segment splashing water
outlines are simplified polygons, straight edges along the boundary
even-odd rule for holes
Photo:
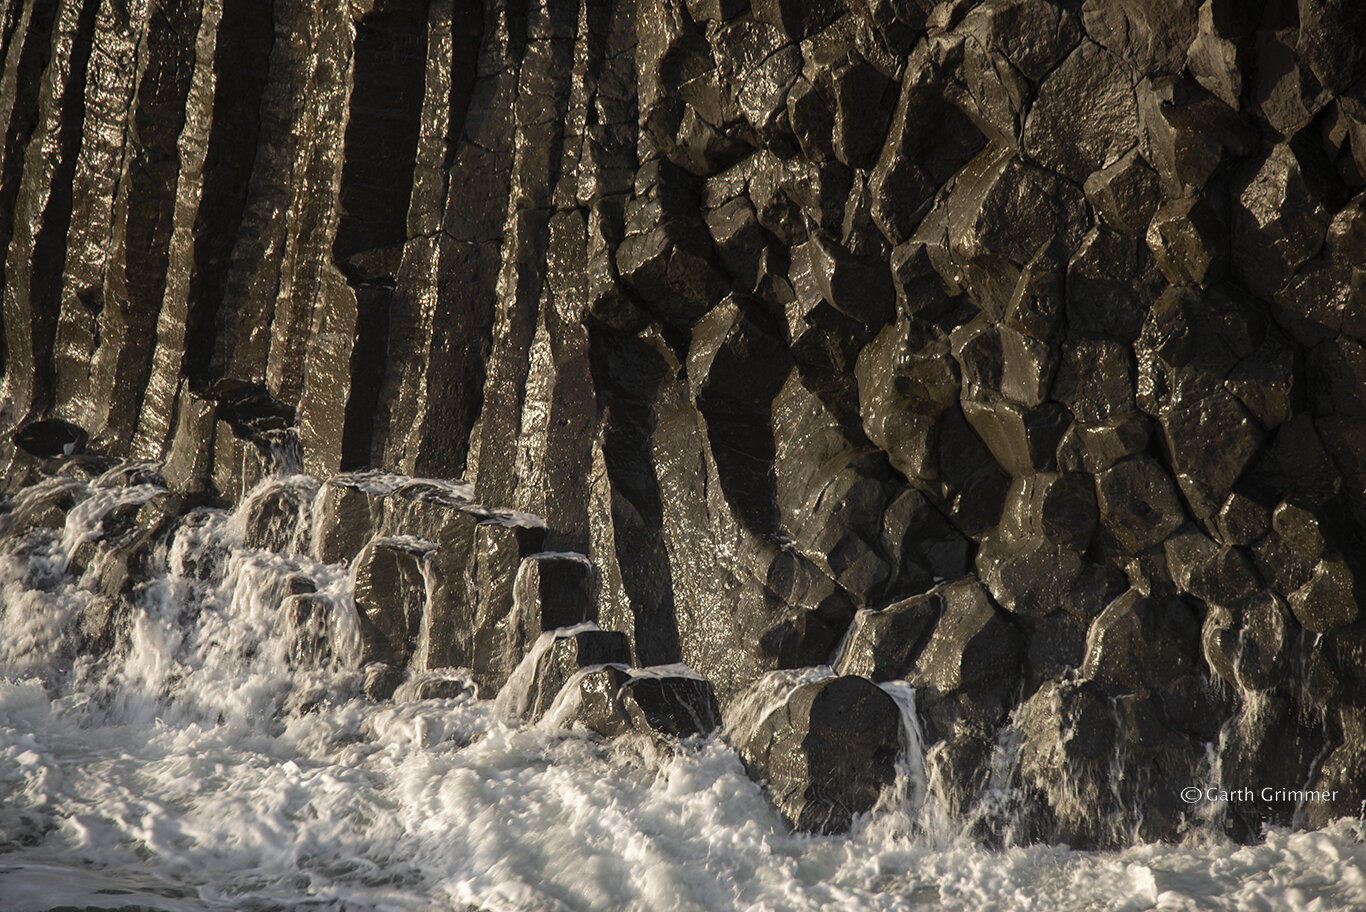
[[[989,851],[958,835],[928,781],[913,692],[903,683],[883,685],[902,710],[906,749],[893,790],[845,836],[809,836],[790,832],[720,733],[651,760],[597,738],[544,725],[513,727],[490,701],[464,697],[375,704],[360,695],[361,675],[351,667],[358,637],[346,567],[251,550],[243,544],[242,513],[196,510],[154,547],[143,579],[113,606],[81,580],[99,560],[101,525],[163,496],[156,484],[48,480],[16,497],[7,517],[16,529],[62,497],[76,500],[61,525],[39,522],[6,540],[0,565],[0,910],[26,912],[54,909],[265,910],[830,910],[1360,909],[1366,906],[1365,850],[1361,825],[1344,821],[1317,832],[1272,832],[1260,846],[1237,846],[1209,836],[1181,845],[1139,845],[1119,853],[1085,853],[1043,844]],[[293,661],[295,635],[281,606],[303,579],[332,610],[332,659],[318,666]],[[779,674],[757,698],[726,713],[732,728],[763,717],[799,681],[829,669]],[[82,649],[103,611],[126,612],[122,645],[101,652]],[[268,481],[310,491],[314,481]]]

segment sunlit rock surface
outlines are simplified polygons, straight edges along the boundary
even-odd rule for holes
[[[1260,802],[1223,821],[1242,839],[1272,824],[1316,824],[1359,807],[1366,581],[1366,20],[1349,0],[1231,3],[1017,0],[863,3],[388,0],[347,3],[9,1],[0,4],[0,247],[4,247],[0,450],[5,536],[72,535],[62,569],[95,597],[80,609],[81,650],[122,649],[150,553],[161,546],[186,578],[221,581],[230,558],[207,510],[233,506],[243,547],[354,574],[345,598],[306,578],[277,584],[291,632],[281,667],[342,659],[329,636],[351,635],[372,697],[455,667],[482,696],[498,692],[545,633],[587,622],[629,638],[625,668],[685,665],[725,709],[773,671],[818,666],[917,686],[932,761],[964,807],[994,787],[994,758],[1014,735],[1038,835],[1085,845],[1181,835],[1181,808],[1159,803],[1134,827],[1096,827],[1074,814],[1107,770],[1149,769],[1115,799],[1128,808],[1201,764],[1211,743],[1220,769],[1291,783],[1344,783],[1349,795],[1307,817],[1292,801]],[[602,716],[676,735],[711,725],[710,696],[665,697],[651,678],[601,671]],[[657,721],[652,701],[690,707],[689,724]],[[98,533],[81,524],[103,497]],[[1059,735],[1058,717],[1091,721]]]

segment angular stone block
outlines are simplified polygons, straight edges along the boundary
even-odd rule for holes
[[[763,716],[751,730],[730,733],[750,776],[765,783],[780,812],[796,829],[825,833],[847,831],[855,814],[871,811],[883,789],[892,783],[901,746],[901,716],[894,699],[867,679],[855,676],[841,676],[803,684],[791,691],[782,704]]]
[[[1097,502],[1101,524],[1122,548],[1131,554],[1137,554],[1163,541],[1184,522],[1185,514],[1177,492],[1170,479],[1158,464],[1145,454],[1120,461],[1096,476]]]
[[[519,656],[525,653],[543,632],[597,620],[597,593],[599,581],[597,570],[584,555],[565,552],[539,552],[524,558],[518,568],[514,584],[515,607],[507,629],[506,649],[509,656]]]
[[[409,536],[373,538],[355,560],[353,592],[361,627],[361,664],[380,662],[402,669],[415,654],[429,609],[427,579],[431,556],[437,547],[433,543]]]
[[[942,611],[943,601],[937,594],[925,593],[892,604],[877,610],[864,609],[857,613],[834,665],[836,672],[842,675],[858,675],[874,681],[882,681],[904,678],[912,666],[920,648],[926,641]]]

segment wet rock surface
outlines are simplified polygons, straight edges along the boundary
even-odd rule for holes
[[[116,649],[130,595],[164,546],[176,570],[204,584],[221,578],[231,555],[192,547],[214,508],[242,502],[243,546],[284,559],[349,565],[367,692],[385,698],[413,676],[464,667],[483,696],[498,692],[543,633],[592,620],[629,641],[583,690],[584,724],[602,733],[699,731],[772,670],[834,664],[845,675],[915,683],[929,737],[968,801],[999,731],[1023,731],[1022,775],[1050,811],[1035,831],[1086,844],[1124,841],[1075,815],[1119,745],[1131,745],[1127,800],[1152,807],[1145,834],[1179,834],[1182,815],[1163,790],[1226,723],[1226,776],[1244,760],[1268,781],[1350,783],[1360,773],[1366,513],[1366,112],[1360,16],[1351,4],[1008,0],[980,2],[512,4],[134,5],[124,15],[29,15],[42,4],[13,0],[0,19],[0,240],[4,240],[0,535],[42,542],[81,521],[85,485],[126,497],[72,550],[73,572],[104,599],[81,620],[91,650]],[[767,772],[788,818],[807,828],[838,828],[885,781],[888,705],[860,684],[821,686],[783,731],[834,737],[838,703],[872,726],[853,772],[816,749],[808,769]],[[330,661],[339,617],[329,594],[280,594],[299,669]],[[1225,821],[1235,836],[1306,818],[1285,802],[1247,808]],[[712,697],[690,676],[631,675],[616,666],[683,663],[710,682]],[[1069,796],[1057,768],[1083,770]]]
[[[749,772],[766,783],[780,811],[795,827],[820,832],[836,832],[847,829],[854,815],[871,810],[883,789],[892,783],[901,746],[901,720],[895,700],[865,678],[848,674],[800,685],[790,692],[783,703],[752,724],[730,734]]]

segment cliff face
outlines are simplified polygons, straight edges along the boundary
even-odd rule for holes
[[[1274,787],[1356,779],[1366,714],[1363,536],[1366,526],[1366,21],[1348,0],[1245,2],[827,0],[568,0],[543,4],[457,0],[0,0],[0,236],[4,242],[2,458],[10,489],[26,484],[63,446],[162,463],[172,488],[235,501],[263,472],[261,440],[292,427],[306,471],[319,477],[366,466],[473,482],[479,501],[545,516],[549,548],[586,552],[602,572],[601,624],[631,634],[640,665],[686,661],[731,696],[769,669],[828,663],[847,635],[840,671],[901,678],[914,666],[944,776],[973,788],[1010,713],[1027,736],[1023,776],[1055,808],[1101,800],[1114,743],[1156,777],[1194,767],[1226,718],[1242,716],[1227,749]],[[1094,780],[1064,781],[1056,770],[1095,761]],[[928,607],[906,599],[967,577]]]

